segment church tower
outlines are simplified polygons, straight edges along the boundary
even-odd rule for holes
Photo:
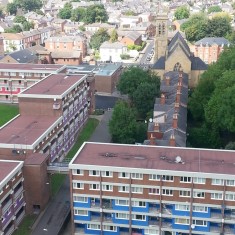
[[[165,56],[167,48],[168,42],[168,26],[167,28],[168,18],[167,13],[158,12],[158,14],[156,18],[156,29],[155,44],[155,48],[154,61],[156,62],[161,56]]]

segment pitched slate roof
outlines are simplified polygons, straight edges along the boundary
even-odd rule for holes
[[[198,46],[202,45],[203,46],[211,46],[215,44],[219,46],[221,46],[225,45],[225,46],[230,44],[230,42],[226,39],[223,37],[207,37],[205,38],[204,38],[196,42],[195,45]]]
[[[153,69],[157,69],[164,70],[165,68],[165,56],[161,56],[155,63],[152,68]]]
[[[126,37],[134,41],[136,41],[141,35],[141,34],[135,31],[131,31],[133,32],[129,32],[125,37]]]
[[[191,70],[207,70],[208,66],[207,64],[198,57],[191,56]]]
[[[32,63],[37,60],[37,56],[36,53],[33,52],[27,49],[23,49],[23,50],[16,51],[9,54],[7,55],[9,56],[16,60],[19,63]]]

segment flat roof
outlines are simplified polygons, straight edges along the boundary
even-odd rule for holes
[[[66,66],[65,65],[51,64],[28,64],[10,63],[0,63],[0,70],[24,70],[26,71],[33,70],[31,71],[44,70],[46,74],[46,72],[61,70],[62,68],[66,68]]]
[[[51,74],[25,90],[18,95],[19,97],[23,97],[26,95],[41,95],[42,97],[46,95],[56,95],[60,96],[62,95],[74,85],[79,82],[86,77],[86,75],[82,75],[76,74],[77,75],[59,74]]]
[[[4,160],[0,160],[0,187],[1,189],[5,182],[3,181],[7,181],[10,180],[11,177],[13,177],[14,172],[21,168],[23,166],[23,162],[21,161],[14,161]]]
[[[25,147],[31,145],[34,143],[47,131],[55,125],[61,118],[62,117],[40,116],[36,116],[20,115],[14,119],[0,129],[0,147],[4,148],[5,147],[18,149],[20,148],[24,149],[28,147]]]
[[[182,148],[139,145],[107,144],[109,143],[92,143],[86,142],[80,149],[72,160],[70,165],[75,164],[103,166],[116,168],[120,167],[125,168],[137,168],[152,170],[150,169],[168,171],[193,172],[209,173],[220,174],[235,175],[235,151],[226,150],[204,149]]]

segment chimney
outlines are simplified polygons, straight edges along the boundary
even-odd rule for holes
[[[166,100],[165,96],[162,92],[160,100],[160,104],[164,105]]]
[[[155,132],[159,132],[160,131],[159,128],[159,124],[158,123],[154,123],[154,130]]]
[[[169,86],[170,84],[170,77],[168,76],[165,77],[166,85]]]
[[[175,138],[174,134],[171,134],[170,138],[169,145],[175,147],[176,145]]]
[[[180,103],[180,100],[181,94],[179,90],[177,90],[176,97],[176,103]]]
[[[179,103],[176,103],[176,101],[174,106],[175,108],[175,112],[178,112],[179,110],[179,105],[180,107]]]
[[[179,71],[179,82],[182,83],[183,77],[183,72],[181,71]]]
[[[156,145],[155,140],[156,139],[153,135],[153,133],[151,133],[150,140],[150,145]]]
[[[178,125],[177,126],[178,122],[178,117],[177,113],[174,113],[173,116],[173,128],[176,129]]]
[[[177,86],[177,90],[181,91],[182,87],[182,82],[178,82]]]

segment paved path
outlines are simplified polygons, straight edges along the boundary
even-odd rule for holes
[[[70,200],[69,183],[69,177],[67,176],[64,183],[55,197],[53,198],[44,212],[33,227],[32,235],[59,235],[57,234],[64,235],[71,235],[71,223],[69,219],[67,226],[65,225],[61,232],[60,231],[66,215],[63,213]],[[110,142],[111,138],[109,134],[108,127],[108,123],[112,115],[112,111],[106,111],[104,115],[96,117],[100,122],[92,136],[89,141],[94,142]]]

